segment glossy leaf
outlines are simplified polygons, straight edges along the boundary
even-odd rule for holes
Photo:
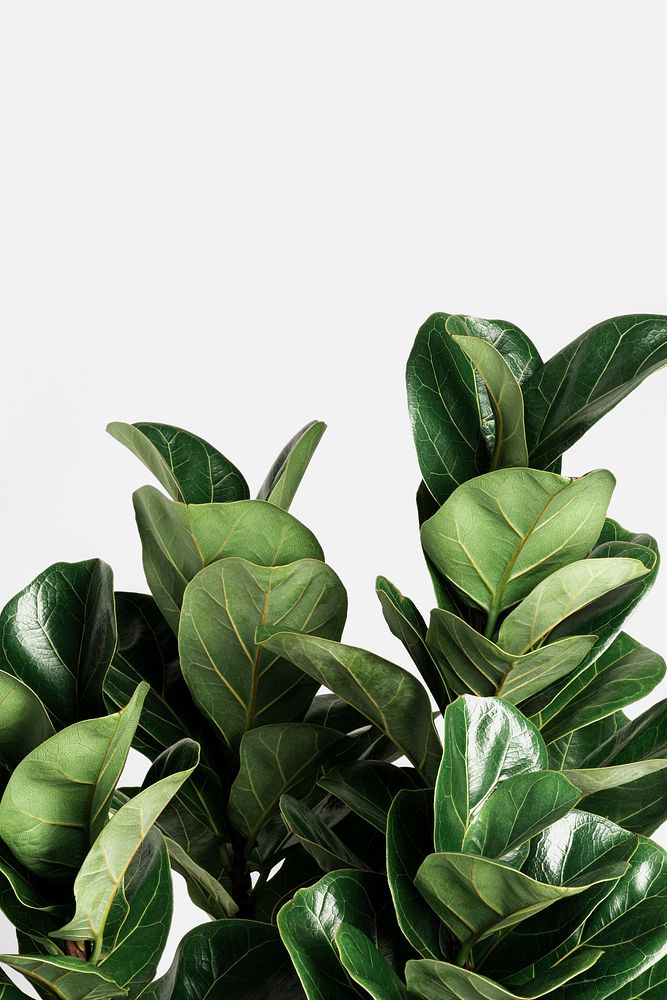
[[[465,696],[456,700],[445,712],[443,757],[435,789],[435,847],[437,852],[457,852],[463,849],[473,813],[500,782],[519,775],[543,770],[547,764],[547,752],[537,730],[518,710],[500,700]]]
[[[44,703],[57,729],[79,720],[99,715],[104,709],[102,694],[103,679],[112,657],[116,640],[113,593],[113,579],[111,569],[99,559],[75,563],[57,563],[48,568],[7,604],[0,615],[0,668],[24,681]]]
[[[477,456],[481,430],[481,418],[474,371],[464,353],[446,331],[447,314],[439,313],[431,316],[420,328],[407,364],[406,377],[410,419],[421,472],[428,489],[438,504],[442,504],[454,489],[478,473]]]
[[[387,877],[399,926],[406,938],[415,950],[424,957],[438,959],[443,957],[440,930],[440,922],[415,885],[414,880],[421,863],[433,850],[433,799],[431,791],[401,791],[395,798],[389,811],[387,822]]]
[[[50,879],[66,877],[77,869],[107,821],[113,792],[127,759],[147,688],[141,685],[127,707],[114,715],[79,722],[55,734],[26,756],[13,772],[0,802],[0,835],[21,863],[33,872]]]
[[[667,363],[667,318],[661,316],[629,315],[609,319],[591,328],[544,363],[523,388],[527,418],[527,431],[531,465],[544,468],[565,451],[592,426],[650,374]]]
[[[430,703],[425,690],[411,674],[394,664],[370,652],[311,635],[274,631],[262,627],[258,632],[257,641],[272,652],[285,657],[313,678],[350,703],[394,743],[409,759],[427,782],[434,782],[440,758],[440,746],[433,724]]]
[[[436,514],[422,525],[421,536],[425,550],[436,566],[472,604],[488,612],[487,634],[491,635],[498,613],[521,601],[540,581],[561,567],[588,554],[599,536],[614,485],[613,475],[605,471],[597,471],[575,480],[529,469],[501,469],[478,478],[458,488]]]
[[[354,812],[384,834],[386,830],[387,816],[394,798],[402,789],[415,789],[415,781],[409,770],[380,761],[350,761],[338,765],[328,770],[318,783],[324,789],[334,795]]]
[[[566,769],[561,772],[587,796],[591,795],[597,792],[611,790],[638,780],[646,776],[653,775],[667,767],[667,758],[663,759],[643,760],[614,766],[572,769]]]
[[[74,883],[76,910],[71,921],[51,935],[66,940],[94,940],[93,960],[99,960],[105,926],[115,899],[128,869],[140,847],[162,810],[191,774],[198,761],[198,746],[192,743],[192,755],[189,767],[163,778],[128,801],[117,811],[93,844],[78,873]]]
[[[364,872],[340,870],[325,876],[313,886],[297,892],[278,914],[278,925],[281,936],[292,958],[308,1000],[329,1000],[333,997],[343,1000],[356,1000],[367,995],[352,980],[341,965],[335,941],[340,926],[351,927],[366,934],[393,968],[400,962],[395,942],[395,924],[384,878]]]
[[[529,465],[524,422],[523,396],[518,382],[499,351],[484,339],[466,336],[454,336],[454,340],[466,355],[482,379],[492,405],[494,420],[494,449],[490,465],[491,469],[516,466],[524,467]]]
[[[585,606],[592,603],[609,592],[646,575],[648,569],[637,559],[617,558],[603,559],[585,559],[576,561],[562,568],[540,582],[522,602],[510,612],[501,625],[498,636],[498,644],[508,652],[520,655],[541,644],[558,625]]]
[[[362,986],[374,1000],[409,1000],[410,996],[405,985],[383,956],[374,942],[362,931],[353,926],[342,923],[335,934],[335,941],[342,965],[352,980]]]
[[[269,997],[279,997],[283,1000],[298,1000],[302,995],[287,953],[281,942],[276,928],[267,924],[243,919],[221,920],[195,927],[186,934],[179,946],[170,969],[145,996],[149,1000],[229,1000],[265,1000]]]
[[[590,651],[596,640],[596,636],[572,636],[549,644],[522,655],[508,653],[457,616],[439,608],[432,612],[427,642],[432,654],[438,661],[451,689],[458,694],[473,693],[483,696],[498,695],[508,702],[515,704],[521,703],[572,672]]]
[[[107,426],[108,433],[131,450],[156,477],[174,500],[190,503],[228,502],[241,500],[249,498],[248,487],[240,471],[216,449],[198,436],[184,430],[166,424],[145,422],[134,424],[115,422]]]
[[[324,871],[334,871],[340,868],[351,868],[368,871],[368,867],[362,859],[341,840],[337,833],[303,802],[289,795],[284,795],[280,802],[280,810],[287,827]]]
[[[246,841],[248,847],[253,845],[262,827],[274,815],[279,812],[281,796],[287,793],[304,798],[312,789],[322,768],[344,741],[344,737],[334,730],[303,723],[288,723],[274,726],[261,726],[246,733],[241,742],[239,772],[231,788],[228,810],[230,822]]]
[[[504,320],[490,320],[464,315],[450,315],[447,319],[446,328],[450,335],[456,337],[477,337],[492,345],[502,356],[518,383],[522,385],[530,379],[541,366],[542,362],[536,347],[528,337],[516,325]]]
[[[231,503],[193,504],[187,505],[171,501],[153,487],[141,487],[133,496],[136,517],[142,544],[144,569],[150,589],[163,615],[176,633],[185,587],[203,567],[223,558],[238,556],[262,566],[286,565],[302,558],[323,559],[323,553],[313,533],[284,510],[262,501],[246,500]]]
[[[283,509],[288,510],[313,455],[326,429],[326,424],[320,421],[311,421],[296,434],[280,452],[270,470],[258,494],[258,499],[268,501]]]
[[[419,611],[411,600],[405,596],[385,577],[379,576],[376,581],[376,592],[380,601],[384,617],[392,633],[401,641],[417,668],[424,682],[436,701],[442,712],[450,700],[445,681],[426,643],[427,626]]]
[[[331,639],[338,639],[342,632],[347,610],[346,591],[334,571],[317,559],[303,559],[284,566],[259,566],[239,558],[225,558],[201,570],[185,590],[179,632],[179,647],[182,673],[196,702],[232,751],[236,752],[243,735],[253,727],[296,720],[303,717],[317,690],[317,684],[286,659],[272,654],[255,643],[255,629],[260,625],[307,631]]]
[[[108,1000],[108,998],[127,996],[127,991],[116,984],[103,969],[97,969],[81,959],[52,956],[34,955],[0,955],[0,961],[24,975],[33,985],[44,991],[42,995],[60,1000]]]

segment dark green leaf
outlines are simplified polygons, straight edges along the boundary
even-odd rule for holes
[[[27,995],[22,992],[1,970],[0,972],[0,1000],[26,1000]]]
[[[131,450],[157,478],[174,500],[192,504],[236,501],[249,498],[249,491],[245,479],[237,468],[216,449],[201,438],[189,432],[166,424],[145,422],[132,424],[115,422],[107,426],[108,433]]]
[[[434,782],[441,754],[439,741],[433,725],[430,703],[426,692],[414,676],[396,665],[370,652],[310,635],[275,631],[260,627],[257,638],[259,644],[291,661],[315,680],[343,698],[364,715],[406,755],[427,782]]]
[[[319,779],[318,784],[336,797],[362,818],[384,834],[386,830],[387,816],[393,800],[400,790],[415,788],[414,772],[380,761],[350,761],[335,766]]]
[[[45,571],[8,603],[0,615],[0,667],[25,682],[44,703],[56,727],[61,728],[75,721],[99,715],[104,709],[102,694],[103,679],[113,655],[116,639],[112,571],[100,559],[75,563],[56,563]]]
[[[340,868],[349,868],[368,870],[368,867],[360,857],[347,847],[335,831],[319,818],[315,812],[304,803],[289,795],[284,795],[280,802],[281,813],[288,828],[317,862],[324,871],[334,871]]]
[[[338,928],[335,935],[335,941],[339,954],[341,963],[353,981],[360,985],[376,1000],[409,1000],[410,996],[405,985],[384,957],[376,945],[365,933],[350,925],[343,923]]]
[[[531,465],[544,468],[565,451],[648,375],[667,363],[667,317],[646,315],[629,315],[610,319],[597,324],[545,362],[524,387],[528,441]]]
[[[272,466],[258,494],[258,499],[268,501],[288,511],[300,483],[307,469],[313,454],[326,429],[326,424],[320,421],[312,421],[306,425],[293,437],[281,451]]]
[[[347,610],[346,592],[337,575],[324,563],[315,559],[302,559],[285,566],[258,566],[239,558],[225,558],[202,570],[189,584],[184,594],[179,633],[181,669],[194,699],[232,751],[237,752],[242,736],[253,727],[296,720],[303,717],[319,686],[290,662],[255,644],[255,630],[261,624],[288,629],[303,630],[337,640],[342,632]]]

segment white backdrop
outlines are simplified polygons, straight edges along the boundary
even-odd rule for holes
[[[435,309],[509,319],[524,328],[547,356],[601,318],[626,312],[667,312],[666,263],[664,5],[657,2],[476,3],[310,2],[185,3],[5,0],[0,7],[0,297],[3,488],[0,497],[3,600],[54,560],[100,556],[114,566],[118,587],[145,589],[129,494],[150,477],[133,457],[103,433],[107,420],[160,420],[198,431],[233,459],[256,488],[283,441],[311,417],[328,420],[329,428],[292,510],[315,530],[350,591],[349,639],[405,663],[407,658],[385,627],[372,588],[377,572],[386,574],[428,611],[432,596],[420,555],[413,501],[418,475],[404,401],[403,367],[417,327]],[[605,465],[619,478],[611,513],[631,529],[653,532],[666,548],[664,412],[667,374],[658,374],[568,453],[564,471],[574,474]],[[632,620],[633,635],[662,652],[667,572]],[[173,940],[200,918],[180,889]],[[1,924],[0,949],[13,950],[13,935]]]

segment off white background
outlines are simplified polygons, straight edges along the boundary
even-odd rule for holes
[[[460,312],[514,320],[549,355],[601,318],[632,311],[667,312],[666,258],[664,5],[656,2],[332,3],[6,2],[0,3],[0,406],[2,411],[1,578],[6,599],[52,562],[99,556],[113,564],[119,588],[145,588],[129,495],[151,476],[103,430],[108,420],[171,422],[202,434],[238,463],[255,489],[284,440],[311,417],[330,425],[292,510],[316,532],[350,592],[348,639],[406,663],[405,655],[384,626],[372,585],[382,571],[428,611],[432,598],[419,550],[413,498],[418,476],[404,400],[403,369],[417,327],[432,310]],[[611,513],[630,528],[654,533],[667,546],[664,510],[667,373],[655,376],[567,454],[568,474],[609,466],[619,478]],[[634,636],[665,653],[666,572],[631,623]],[[200,918],[179,886],[173,941]],[[1,950],[13,950],[13,934],[1,925]]]

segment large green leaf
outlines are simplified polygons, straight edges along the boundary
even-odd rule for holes
[[[544,468],[565,451],[587,430],[649,375],[667,362],[667,317],[644,315],[628,315],[610,319],[597,324],[545,362],[524,387],[528,441],[531,465]]]
[[[281,813],[287,827],[300,842],[306,850],[318,863],[323,871],[334,871],[341,868],[368,870],[368,866],[354,851],[350,849],[337,833],[305,803],[287,794],[282,797],[280,803]]]
[[[636,559],[620,558],[582,559],[563,567],[540,582],[523,601],[510,612],[501,625],[498,636],[498,645],[509,652],[520,655],[541,644],[558,625],[585,606],[590,604],[611,591],[646,575],[648,571],[642,562]]]
[[[454,340],[464,352],[484,382],[492,407],[494,419],[494,448],[490,465],[491,469],[516,466],[528,466],[528,455],[524,422],[523,398],[520,385],[500,352],[487,341],[478,337],[455,336]]]
[[[342,923],[335,934],[335,941],[339,954],[341,963],[353,981],[361,985],[374,1000],[408,1000],[414,994],[409,994],[405,985],[384,957],[374,942],[362,931],[353,926]]]
[[[613,475],[605,471],[596,471],[575,480],[529,469],[501,469],[478,478],[459,487],[437,513],[422,525],[421,536],[425,550],[436,566],[470,602],[488,612],[487,635],[492,635],[498,614],[522,600],[540,581],[561,567],[588,554],[599,536],[614,485]]]
[[[132,798],[117,811],[96,839],[81,866],[74,883],[76,910],[71,921],[50,936],[66,940],[85,941],[94,941],[93,962],[99,961],[102,951],[104,930],[117,894],[120,890],[127,871],[162,810],[191,774],[198,762],[198,745],[193,743],[189,766],[161,779]]]
[[[500,783],[518,775],[541,771],[547,767],[547,750],[537,730],[518,710],[498,699],[462,696],[446,709],[444,720],[444,750],[435,790],[435,847],[437,852],[457,852],[463,849],[473,813]]]
[[[36,694],[23,681],[11,674],[0,670],[0,767],[6,771],[8,776],[24,757],[40,744],[54,734],[53,724],[43,704]],[[0,788],[5,785],[2,779]]]
[[[425,960],[408,962],[406,968],[407,984],[424,1000],[535,1000],[553,992],[569,980],[591,968],[603,953],[592,948],[577,953],[545,972],[538,981],[533,980],[520,987],[508,988],[472,971],[452,964]]]
[[[442,609],[433,609],[427,639],[428,647],[447,679],[450,688],[458,694],[473,693],[483,696],[497,695],[514,704],[521,703],[574,670],[589,652],[596,640],[595,636],[572,636],[549,644],[522,655],[509,653],[478,632],[456,615]]]
[[[312,532],[289,514],[272,504],[255,500],[187,505],[172,501],[154,488],[146,486],[136,491],[133,497],[138,528],[142,543],[144,569],[150,589],[161,611],[173,629],[177,633],[183,594],[188,583],[204,566],[226,557],[238,556],[262,566],[284,565],[303,558],[323,559],[322,550]]]
[[[619,873],[618,868],[602,869],[584,879],[562,884],[540,882],[517,870],[495,860],[462,853],[438,853],[428,856],[418,870],[415,881],[418,888],[467,953],[472,946],[490,935],[510,928],[558,901],[582,892],[592,884],[617,878]]]
[[[108,1000],[108,998],[127,996],[127,991],[116,984],[103,969],[97,969],[81,959],[39,955],[0,955],[0,961],[24,975],[31,983],[41,991],[42,996],[59,1000]]]
[[[433,797],[430,790],[399,792],[390,808],[387,821],[387,877],[399,926],[406,938],[415,950],[424,957],[438,959],[443,957],[440,922],[413,882],[421,863],[433,850]]]
[[[0,835],[18,859],[30,870],[49,879],[57,879],[69,876],[78,869],[90,846],[107,822],[113,791],[125,765],[148,685],[143,684],[137,690],[127,707],[114,715],[81,721],[55,734],[26,756],[13,772],[0,802]]]
[[[431,708],[427,693],[414,676],[396,665],[368,651],[310,635],[276,631],[263,627],[258,630],[258,643],[273,652],[288,659],[314,679],[350,703],[394,743],[410,760],[427,782],[434,783],[441,754],[439,741],[433,725]]]
[[[275,927],[256,921],[236,919],[221,920],[195,927],[186,934],[179,946],[170,970],[144,995],[147,1000],[257,1000],[279,997],[283,1000],[298,1000],[303,996],[287,954]]]
[[[318,784],[327,791],[334,795],[354,812],[384,834],[386,830],[387,816],[394,798],[402,790],[415,788],[414,772],[382,761],[355,760],[339,764],[328,770],[324,776],[319,779]]]
[[[307,469],[313,454],[326,429],[326,424],[320,421],[311,421],[295,434],[280,452],[270,470],[258,494],[258,499],[266,500],[288,511],[300,483]]]
[[[376,581],[376,592],[380,601],[384,617],[391,631],[403,644],[416,666],[424,682],[433,696],[442,712],[450,700],[445,681],[426,643],[427,627],[425,621],[412,601],[406,597],[385,577],[379,576]]]
[[[73,722],[98,715],[103,711],[102,688],[103,680],[114,651],[116,640],[112,571],[103,561],[94,559],[76,563],[56,563],[43,572],[7,604],[0,615],[0,668],[24,681],[44,703],[56,727],[66,726]]]
[[[410,419],[421,472],[428,489],[438,503],[442,504],[455,488],[478,473],[477,456],[481,431],[481,417],[474,371],[464,353],[447,332],[447,314],[441,313],[430,316],[420,329],[407,363],[406,378]]]
[[[281,796],[287,792],[303,798],[311,791],[322,768],[346,739],[337,731],[304,723],[288,723],[278,725],[261,726],[246,733],[241,742],[240,751],[240,769],[231,789],[228,808],[230,822],[246,841],[248,850],[254,844],[260,830],[269,819],[278,812]]]
[[[331,639],[340,639],[347,611],[347,599],[344,587],[332,569],[317,559],[303,559],[285,566],[258,566],[240,558],[224,558],[205,568],[190,582],[184,594],[179,633],[179,648],[182,672],[196,702],[231,750],[236,752],[244,734],[255,726],[292,721],[303,717],[317,689],[317,684],[286,659],[275,656],[255,643],[255,628],[262,625],[305,631]]]
[[[480,338],[493,346],[501,354],[516,380],[522,385],[528,381],[541,366],[542,362],[536,347],[523,331],[514,324],[503,320],[490,320],[464,315],[449,315],[446,322],[446,329],[451,336],[460,337],[466,336]]]
[[[199,437],[184,430],[166,424],[145,422],[134,424],[115,422],[107,426],[108,433],[131,450],[157,478],[174,500],[195,504],[201,503],[238,501],[249,498],[249,491],[245,479],[237,468],[212,446]]]
[[[401,946],[384,877],[356,871],[339,870],[325,876],[312,887],[299,890],[278,914],[278,926],[283,940],[292,958],[308,1000],[356,1000],[367,995],[348,975],[341,964],[335,942],[336,935],[341,926],[351,927],[365,934],[394,969],[400,965]]]

